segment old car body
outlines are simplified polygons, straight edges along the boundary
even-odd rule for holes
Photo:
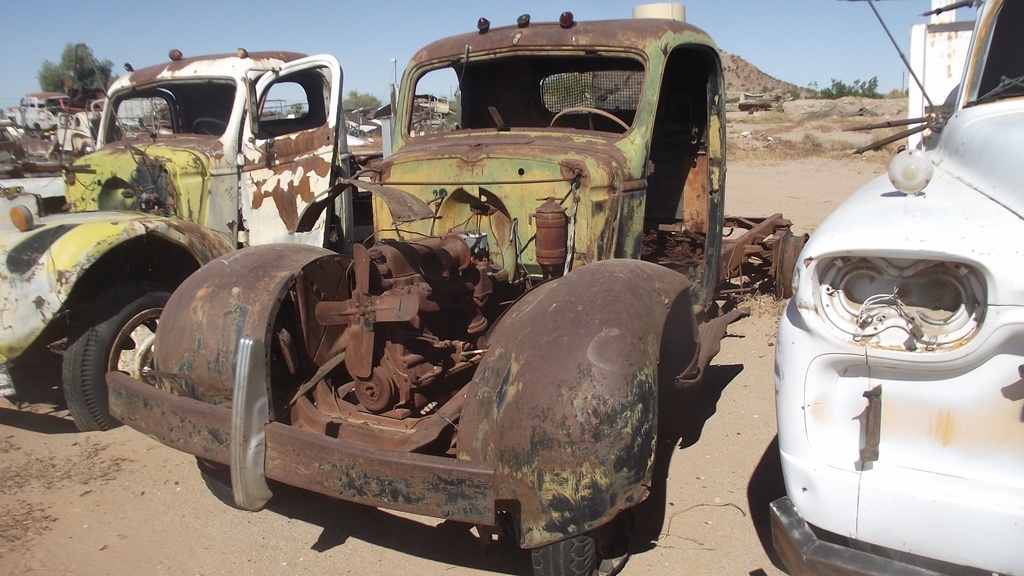
[[[242,50],[235,54],[186,58],[173,50],[168,62],[131,72],[112,83],[99,129],[98,150],[65,167],[67,213],[36,218],[21,210],[16,216],[18,230],[7,231],[0,240],[0,356],[8,379],[7,363],[55,347],[72,351],[64,354],[64,390],[72,416],[81,429],[103,429],[116,424],[106,411],[105,371],[118,367],[138,376],[150,360],[152,337],[163,300],[183,279],[211,259],[251,243],[339,243],[347,206],[332,188],[347,175],[347,147],[339,137],[341,67],[332,55],[310,56],[285,52],[248,53]],[[303,113],[292,118],[262,118],[262,104],[283,94],[301,102]],[[134,305],[139,315],[119,316]]]
[[[477,31],[437,41],[417,52],[406,69],[397,101],[394,153],[346,183],[373,195],[374,242],[354,245],[351,256],[299,246],[258,246],[231,253],[198,270],[173,294],[157,336],[154,387],[117,371],[108,374],[112,411],[126,424],[200,458],[204,470],[228,467],[234,505],[257,510],[272,496],[266,478],[353,501],[475,524],[486,534],[499,530],[533,553],[537,573],[614,571],[627,553],[620,537],[630,511],[647,498],[659,445],[671,452],[674,392],[698,382],[726,327],[740,312],[718,316],[711,300],[719,269],[725,175],[724,96],[720,55],[711,39],[696,27],[670,19],[581,22],[566,11],[557,22],[532,23],[526,14],[514,26],[494,27],[481,18]]]
[[[22,128],[37,131],[51,130],[57,126],[57,116],[60,112],[68,110],[71,100],[69,95],[57,92],[28,93],[21,98],[19,106],[6,108],[6,117]]]
[[[901,151],[885,175],[856,192],[821,224],[803,250],[796,271],[796,292],[780,322],[776,362],[779,444],[788,497],[772,504],[775,545],[793,574],[845,574],[1024,573],[1024,398],[1024,283],[1018,269],[1019,249],[1013,239],[1024,230],[1019,161],[1024,130],[1024,66],[1021,59],[1024,1],[986,0],[979,8],[975,34],[955,109],[934,149]]]
[[[95,137],[102,114],[101,111],[93,111],[80,110],[71,112],[62,112],[57,115],[56,126],[53,137],[62,152],[74,155],[81,155],[94,150],[95,146]]]

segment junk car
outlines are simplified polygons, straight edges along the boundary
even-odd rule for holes
[[[659,434],[673,421],[672,391],[697,384],[735,312],[719,314],[713,298],[720,263],[725,182],[725,96],[720,55],[709,35],[685,22],[665,18],[582,22],[566,11],[554,22],[534,22],[525,14],[513,25],[494,27],[482,17],[475,31],[431,43],[416,53],[404,73],[396,104],[392,155],[346,180],[345,202],[358,190],[372,194],[374,234],[345,255],[319,247],[290,245],[255,246],[225,255],[193,273],[170,297],[156,337],[154,366],[147,382],[118,371],[108,373],[111,411],[125,423],[197,458],[209,478],[219,472],[237,507],[259,510],[273,494],[271,480],[351,501],[477,525],[486,533],[501,532],[532,554],[537,574],[613,572],[623,565],[630,513],[649,495]]]
[[[800,254],[794,276],[795,293],[779,324],[775,366],[779,444],[787,496],[772,504],[774,545],[793,574],[1024,574],[1024,321],[1024,278],[1019,271],[1020,249],[1013,239],[1024,230],[1024,199],[1019,165],[1024,131],[1024,1],[986,0],[980,3],[972,42],[954,109],[933,148],[900,151],[885,174],[860,189],[821,223]]]

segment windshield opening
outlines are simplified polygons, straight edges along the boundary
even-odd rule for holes
[[[1024,2],[1004,2],[997,16],[995,25],[989,37],[976,89],[973,93],[970,103],[976,104],[994,100],[1024,95],[1024,41],[1019,32],[1024,26]]]
[[[187,134],[219,136],[224,133],[231,115],[236,89],[232,81],[207,81],[195,83],[183,82],[171,83],[134,90],[115,97],[112,107],[117,120],[107,126],[106,142],[111,142],[126,138],[147,137],[176,134]]]
[[[408,131],[412,135],[473,129],[493,129],[500,131],[519,129],[554,128],[622,134],[631,128],[645,80],[642,62],[626,57],[533,55],[495,58],[463,64],[456,62],[449,67],[431,70],[416,81],[414,107]]]

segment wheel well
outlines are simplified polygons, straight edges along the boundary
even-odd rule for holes
[[[90,303],[98,294],[117,284],[125,282],[147,282],[171,292],[203,263],[183,246],[157,236],[143,235],[129,240],[110,250],[88,268],[77,282],[65,304],[73,319],[79,310]]]

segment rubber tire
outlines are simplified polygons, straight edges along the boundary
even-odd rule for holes
[[[81,323],[81,330],[67,348],[63,358],[63,388],[66,404],[79,431],[107,430],[121,425],[109,412],[105,374],[117,367],[116,359],[111,358],[115,345],[115,340],[129,322],[143,314],[155,311],[159,315],[171,294],[150,283],[126,283],[107,290],[97,297]],[[129,374],[137,379],[140,374]]]
[[[591,576],[596,573],[598,562],[596,541],[592,535],[588,533],[563,540],[532,550],[532,563],[535,576]]]

